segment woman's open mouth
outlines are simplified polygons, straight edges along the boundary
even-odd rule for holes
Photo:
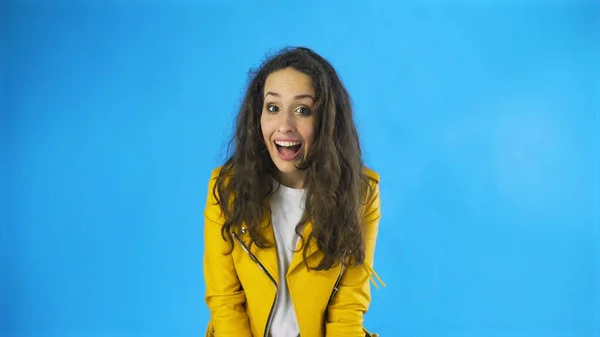
[[[300,152],[300,150],[302,147],[302,143],[297,141],[275,141],[275,146],[279,155],[281,159],[286,160],[294,160]]]

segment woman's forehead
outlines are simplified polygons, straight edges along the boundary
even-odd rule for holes
[[[315,91],[311,77],[306,74],[291,68],[284,68],[286,69],[279,70],[269,74],[265,82],[263,93],[265,95],[270,92],[277,94],[281,96],[288,95],[296,96],[302,94],[314,94]]]

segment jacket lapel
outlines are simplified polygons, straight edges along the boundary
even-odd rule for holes
[[[302,238],[305,240],[298,239],[297,246],[289,266],[287,274],[292,273],[297,268],[305,265],[303,258],[303,251],[304,247],[302,245],[306,240],[310,234],[313,226],[311,221],[307,221],[303,229],[302,234]],[[315,240],[312,240],[307,250],[307,259],[319,252],[319,250]]]
[[[256,244],[252,244],[251,251],[258,260],[265,268],[275,281],[279,284],[279,273],[277,251],[275,241],[273,228],[270,220],[270,216],[267,212],[260,223],[261,233],[268,243],[272,245],[271,247],[261,249]],[[245,233],[247,244],[249,244],[250,240],[249,235]],[[247,230],[245,224],[241,229],[244,234]]]
[[[266,268],[279,285],[279,272],[277,252],[273,228],[269,219],[261,223],[261,231],[263,235],[272,246],[267,248],[261,249],[254,245],[252,249],[259,260],[264,264]]]
[[[253,243],[251,251],[267,270],[279,285],[279,271],[277,250],[276,246],[274,233],[269,214],[266,213],[261,223],[261,231],[264,238],[266,238],[272,247],[261,249]],[[298,239],[296,250],[293,254],[287,273],[288,274],[292,273],[296,269],[300,267],[306,267],[303,258],[303,247],[302,245],[305,241]],[[314,239],[312,240],[307,249],[307,259],[314,261],[318,261],[318,258],[322,255]],[[307,221],[302,231],[302,237],[306,240],[310,234],[313,226],[311,221]],[[242,227],[242,231],[243,233],[246,229]]]

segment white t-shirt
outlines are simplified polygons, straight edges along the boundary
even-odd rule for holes
[[[279,273],[278,295],[276,301],[271,324],[270,335],[273,337],[297,337],[299,334],[299,329],[293,305],[287,285],[286,278],[287,271],[297,244],[298,236],[295,231],[295,227],[301,219],[305,208],[304,189],[294,189],[275,183],[275,188],[278,189],[270,198],[270,202],[272,221],[278,255]]]

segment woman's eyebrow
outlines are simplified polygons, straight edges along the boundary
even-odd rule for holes
[[[298,95],[294,96],[294,100],[298,100],[306,98],[311,98],[314,102],[315,100],[315,99],[313,95],[309,94],[300,94],[302,95]],[[265,94],[265,98],[269,95],[277,97],[280,97],[280,94],[275,92],[270,91]]]
[[[274,97],[278,97],[281,96],[277,93],[269,91],[269,93],[268,91],[265,95],[265,97],[269,95],[276,96]]]
[[[297,100],[305,98],[310,98],[314,101],[315,101],[315,97],[314,99],[313,95],[309,94],[301,94],[303,95],[298,95],[294,96],[294,99]]]

